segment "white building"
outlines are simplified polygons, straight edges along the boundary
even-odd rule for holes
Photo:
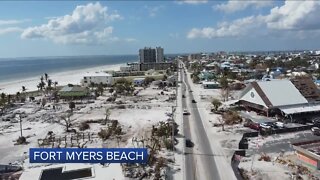
[[[134,68],[133,67],[128,65],[125,65],[120,67],[120,71],[125,72],[130,72],[134,70]]]
[[[95,73],[89,73],[85,74],[82,80],[81,79],[81,84],[84,86],[89,86],[93,83],[95,84],[99,84],[101,83],[105,85],[112,85],[114,81],[114,79],[112,75],[107,73],[101,72],[97,72]]]

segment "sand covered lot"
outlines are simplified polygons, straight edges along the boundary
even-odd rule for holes
[[[174,88],[164,91],[163,95],[159,94],[162,90],[152,86],[145,89],[137,87],[138,95],[134,96],[119,96],[115,102],[108,102],[107,99],[112,95],[107,91],[95,100],[89,100],[75,101],[76,105],[70,118],[72,126],[69,129],[74,129],[73,132],[66,132],[66,127],[61,117],[65,115],[70,111],[68,102],[61,101],[57,103],[48,101],[43,108],[37,101],[43,98],[43,96],[37,96],[34,102],[27,102],[23,104],[18,104],[6,110],[2,118],[0,125],[0,164],[7,164],[18,165],[24,167],[24,172],[21,179],[29,179],[40,173],[43,167],[54,167],[58,165],[42,164],[30,164],[28,158],[28,152],[30,147],[39,147],[39,139],[44,139],[49,137],[49,132],[57,139],[61,138],[61,143],[52,143],[43,147],[75,147],[79,146],[88,147],[135,147],[134,143],[132,142],[132,138],[141,138],[149,135],[153,126],[161,122],[166,122],[171,116],[172,112],[172,108],[175,104],[175,101],[169,99],[176,93]],[[122,134],[119,138],[112,137],[106,140],[102,140],[97,134],[101,129],[107,128],[110,124],[103,124],[106,114],[106,109],[110,109],[110,114],[109,121],[117,120],[117,125],[121,128]],[[110,179],[123,179],[124,177],[120,164],[109,165],[111,167],[103,167],[98,164],[93,165],[87,164],[83,164],[86,166],[94,166],[96,170],[97,179],[99,179],[99,171],[110,172]],[[20,135],[20,115],[22,124],[22,134],[27,139],[27,144],[15,145],[16,141]],[[89,122],[90,129],[80,130],[79,127],[83,122]],[[75,136],[74,130],[85,137],[74,140],[69,140],[71,136]],[[65,164],[66,168],[77,168],[77,165]],[[161,152],[162,156],[168,156],[164,148]],[[66,137],[66,142],[62,139]]]

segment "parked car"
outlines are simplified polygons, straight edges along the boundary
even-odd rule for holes
[[[276,126],[274,122],[266,122],[263,124],[267,124],[266,125],[271,127],[269,128],[278,128],[278,126]]]
[[[275,126],[279,128],[285,128],[285,126],[283,122],[280,122],[278,121],[274,123]]]
[[[184,115],[190,115],[190,112],[186,109],[184,109],[183,114]]]
[[[186,147],[192,148],[193,146],[194,148],[194,143],[189,139],[186,139]]]
[[[185,98],[185,95],[182,95],[182,98]]]
[[[196,102],[193,98],[192,103],[196,103]]]
[[[270,129],[272,127],[267,123],[260,123],[260,127],[266,129]]]
[[[314,135],[320,136],[320,128],[316,127],[312,127],[311,130]]]
[[[260,125],[256,123],[251,123],[249,126],[249,128],[259,131],[260,129]]]
[[[319,126],[320,126],[320,120],[318,119],[313,119],[312,122],[314,125]]]

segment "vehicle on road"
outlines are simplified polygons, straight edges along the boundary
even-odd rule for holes
[[[182,95],[182,98],[185,98],[185,95]]]
[[[196,102],[193,98],[192,103],[196,103]]]
[[[190,112],[186,109],[184,109],[183,114],[184,115],[190,115]]]
[[[186,142],[186,147],[192,148],[193,146],[194,148],[194,144],[190,139],[186,139],[186,140],[185,144]]]
[[[270,129],[272,127],[267,123],[260,123],[260,127],[266,129]]]
[[[283,122],[280,122],[278,121],[273,124],[278,128],[285,128],[285,126]]]
[[[316,127],[312,127],[311,130],[314,135],[320,136],[320,128]]]
[[[189,92],[193,92],[190,88]]]

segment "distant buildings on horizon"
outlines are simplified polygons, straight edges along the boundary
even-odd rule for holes
[[[164,62],[164,49],[160,47],[156,47],[155,49],[150,47],[149,48],[145,47],[144,49],[139,49],[139,55],[140,63],[157,63]]]

